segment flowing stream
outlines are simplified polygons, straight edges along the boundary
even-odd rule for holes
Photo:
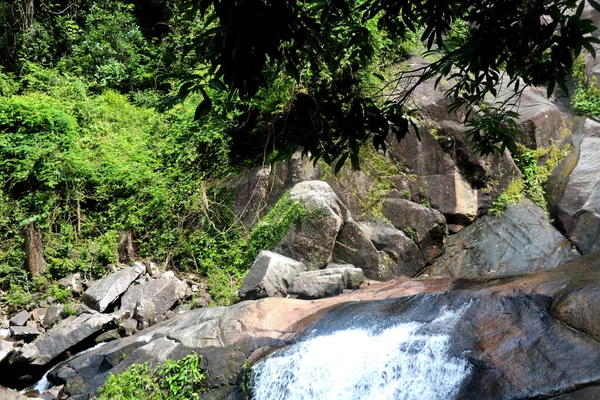
[[[256,364],[252,369],[252,397],[257,400],[336,399],[362,399],[377,400],[392,399],[415,400],[446,400],[454,398],[458,393],[461,384],[471,371],[471,366],[466,359],[450,354],[450,334],[468,305],[456,310],[443,310],[432,322],[422,323],[414,322],[397,324],[380,330],[371,326],[337,331],[325,335],[310,337],[287,348],[275,353]]]

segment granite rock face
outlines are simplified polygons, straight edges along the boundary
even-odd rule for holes
[[[488,215],[481,218],[471,225],[449,239],[446,254],[436,261],[427,271],[431,276],[489,276],[528,273],[557,267],[579,256],[578,252],[566,238],[552,225],[545,211],[528,200],[524,200],[520,203],[509,205],[501,216]]]
[[[327,183],[322,181],[306,181],[296,184],[289,193],[289,199],[303,202],[309,212],[317,212],[318,216],[305,221],[301,226],[292,227],[276,248],[276,252],[304,263],[310,269],[324,268],[331,258],[338,234],[345,222],[351,219],[350,212]]]
[[[421,250],[426,261],[429,262],[444,253],[448,231],[445,217],[439,211],[429,208],[406,199],[396,198],[390,198],[383,203],[383,215],[390,220],[394,227],[402,231],[409,237],[414,240]]]
[[[395,277],[404,276],[413,277],[425,267],[426,263],[424,256],[417,245],[400,230],[387,223],[376,220],[359,223],[360,228],[367,236],[376,248],[380,255],[380,259],[385,259],[379,263],[386,267],[382,273],[384,279],[388,280]]]

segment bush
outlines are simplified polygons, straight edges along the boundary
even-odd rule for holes
[[[203,390],[203,383],[205,376],[199,365],[201,357],[194,353],[184,357],[180,361],[169,360],[152,371],[147,364],[134,364],[118,376],[111,374],[105,383],[99,390],[98,394],[100,400],[174,400],[197,399]]]

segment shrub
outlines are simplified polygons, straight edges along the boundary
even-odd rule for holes
[[[118,375],[111,374],[105,383],[98,391],[99,400],[174,400],[197,399],[203,390],[202,384],[205,376],[199,365],[201,357],[194,353],[177,361],[168,360],[163,364],[152,370],[147,363],[141,364],[133,364],[129,369]]]

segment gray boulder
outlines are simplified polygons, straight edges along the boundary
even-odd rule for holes
[[[240,299],[256,299],[268,297],[286,297],[288,288],[294,276],[306,270],[306,266],[302,263],[276,253],[269,251],[261,251],[254,262],[243,282],[239,293]]]
[[[567,235],[577,247],[581,253],[586,254],[600,249],[600,138],[594,137],[584,137],[581,143],[579,151],[579,158],[576,166],[569,176],[560,201],[551,210],[556,217],[558,226],[565,231]]]
[[[64,354],[69,350],[86,340],[91,339],[113,325],[115,320],[119,315],[113,314],[108,315],[104,314],[83,314],[78,317],[70,317],[66,319],[35,341],[24,346],[18,350],[13,358],[13,362],[37,366],[44,366],[50,363],[55,358]]]
[[[356,288],[363,282],[364,278],[363,271],[359,268],[355,268],[352,266],[340,267],[340,264],[335,264],[325,269],[316,271],[309,271],[298,274],[294,279],[289,290],[290,293],[302,298],[314,299],[328,297],[340,294],[345,289],[352,289]]]
[[[387,272],[380,270],[378,253],[376,248],[354,220],[351,219],[346,221],[338,235],[336,241],[332,254],[332,262],[339,263],[351,264],[361,269],[368,278],[378,280],[383,280],[387,279]]]
[[[348,210],[328,184],[322,181],[308,181],[299,183],[293,187],[289,194],[289,199],[302,201],[309,212],[317,211],[320,215],[305,222],[300,226],[292,227],[275,250],[276,252],[304,263],[311,269],[318,269],[324,267],[331,259],[332,252],[339,232],[345,222],[351,218]]]
[[[481,218],[471,225],[449,239],[446,254],[436,261],[427,271],[432,276],[474,276],[507,275],[533,272],[557,267],[579,256],[579,254],[568,240],[552,225],[544,210],[525,199],[521,203],[509,205],[503,214],[498,216],[488,215]]]
[[[23,340],[28,343],[40,335],[39,330],[35,328],[27,326],[14,326],[10,327],[11,338],[15,340]]]
[[[130,312],[142,327],[146,327],[156,323],[156,317],[162,316],[178,302],[186,296],[187,286],[186,282],[175,278],[167,278],[164,277],[152,280],[130,287],[121,298],[121,309],[130,311]]]
[[[109,275],[91,284],[89,288],[85,292],[83,298],[83,302],[89,307],[99,312],[103,312],[119,298],[129,287],[145,270],[144,266],[140,264],[133,267],[126,268]]]
[[[438,211],[413,202],[405,199],[397,198],[390,198],[385,201],[383,205],[383,214],[392,224],[396,228],[401,230],[418,245],[426,261],[429,262],[444,253],[446,241],[448,233],[445,217]]]
[[[62,314],[64,310],[64,306],[61,304],[51,306],[47,309],[42,322],[42,326],[47,329],[52,327],[54,325],[59,322],[62,317]]]
[[[30,316],[29,312],[25,311],[21,311],[11,318],[9,322],[10,326],[25,326],[26,324],[29,320]]]
[[[380,253],[380,257],[390,261],[381,263],[389,268],[382,270],[382,276],[386,279],[391,279],[395,277],[402,276],[412,277],[419,273],[426,265],[425,258],[416,243],[405,235],[402,231],[387,223],[377,220],[373,220],[359,223],[360,229],[364,232]]]

